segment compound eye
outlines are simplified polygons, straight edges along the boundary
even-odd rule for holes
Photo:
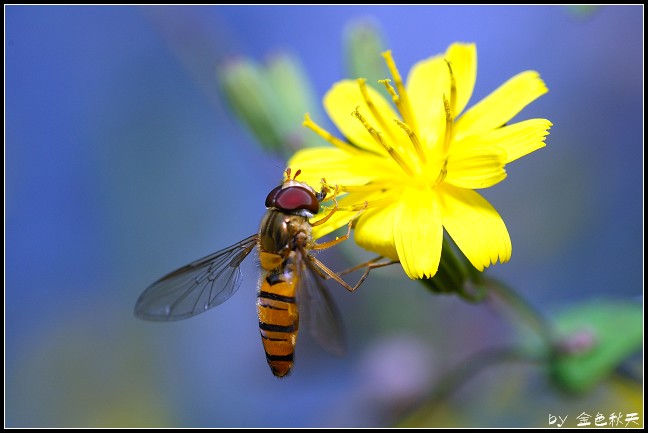
[[[266,198],[265,203],[266,208],[276,207],[276,199],[278,194],[281,190],[283,185],[279,185],[270,192]]]
[[[295,210],[306,210],[313,214],[319,213],[319,202],[315,194],[308,190],[297,186],[293,186],[278,191],[274,198],[274,207],[279,209],[288,211]]]

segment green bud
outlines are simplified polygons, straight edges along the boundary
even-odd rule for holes
[[[351,22],[347,27],[344,36],[344,49],[347,71],[351,78],[366,78],[368,83],[385,94],[384,86],[378,85],[378,80],[382,80],[388,78],[389,74],[381,53],[386,50],[385,44],[377,23],[371,20],[365,19]]]
[[[229,105],[238,119],[250,129],[264,149],[274,153],[279,152],[281,147],[282,133],[275,118],[275,114],[279,107],[270,85],[265,78],[263,70],[255,63],[247,59],[236,59],[227,63],[218,70],[217,77]]]
[[[265,67],[247,59],[239,59],[229,62],[219,69],[218,78],[228,103],[235,115],[254,135],[265,150],[287,158],[297,150],[311,143],[318,144],[302,126],[304,112],[318,112],[312,87],[297,58],[286,53],[280,53],[272,56]]]
[[[578,18],[585,19],[590,17],[594,15],[601,7],[601,5],[566,5],[562,7],[572,16]]]
[[[305,113],[318,114],[318,108],[319,104],[316,100],[313,88],[298,59],[285,52],[273,54],[269,59],[267,69],[267,81],[274,91],[277,100],[281,108],[276,114],[284,139],[285,153],[287,157],[293,152],[305,146],[321,144],[319,140],[312,140],[313,134],[303,128],[302,124]]]

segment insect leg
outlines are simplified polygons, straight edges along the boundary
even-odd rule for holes
[[[336,273],[339,276],[346,275],[353,272],[366,267],[371,269],[376,268],[382,267],[394,264],[399,263],[399,261],[390,260],[386,259],[386,261],[378,263],[381,259],[385,259],[383,256],[379,256],[372,259],[354,266],[352,267]]]
[[[367,209],[368,203],[364,201],[364,204],[360,210],[349,220],[347,233],[344,235],[336,238],[336,239],[318,244],[317,243],[312,245],[311,249],[326,249],[338,244],[349,239],[352,227],[353,222]],[[337,200],[334,197],[335,206],[331,212],[327,216],[320,220],[312,224],[314,226],[319,225],[329,219],[332,215],[338,208]]]
[[[385,262],[376,263],[376,261],[381,259],[383,257],[378,257],[362,264],[346,270],[342,272],[344,274],[366,267],[365,271],[355,286],[351,286],[342,279],[339,274],[335,273],[320,261],[311,255],[307,257],[316,265],[315,267],[323,278],[328,279],[332,279],[341,285],[350,292],[353,292],[358,289],[368,276],[371,269],[387,266],[398,262],[392,260]]]

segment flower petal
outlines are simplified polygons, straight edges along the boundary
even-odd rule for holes
[[[450,236],[475,268],[481,271],[492,263],[499,261],[503,263],[510,259],[512,248],[510,238],[503,220],[494,208],[478,193],[469,189],[464,189],[443,183],[440,187],[440,205],[443,218],[443,225]]]
[[[370,85],[366,86],[368,96],[375,110],[379,115],[378,119],[367,104],[357,81],[345,80],[335,84],[326,94],[323,101],[326,110],[331,119],[346,138],[359,147],[381,155],[387,154],[385,149],[375,140],[362,123],[352,113],[357,109],[369,125],[381,133],[384,139],[395,148],[399,148],[397,141],[405,136],[403,132],[395,123],[393,119],[399,119],[399,116],[386,99]]]
[[[506,171],[504,170],[505,160],[505,152],[492,146],[484,146],[458,145],[454,143],[446,165],[447,173],[444,181],[458,187],[474,189],[486,188],[494,185],[506,178]],[[469,144],[464,139],[463,144]]]
[[[412,279],[430,277],[434,276],[438,269],[441,254],[443,234],[442,220],[436,192],[427,189],[423,190],[407,187],[399,199],[393,222],[394,240],[399,259],[407,275]]]
[[[445,112],[443,100],[443,95],[449,93],[450,84],[448,68],[441,54],[416,63],[412,68],[408,76],[406,87],[411,109],[416,120],[415,133],[426,148],[431,149],[436,143],[439,136],[445,130]]]
[[[383,207],[371,208],[365,211],[359,218],[355,227],[354,236],[357,244],[363,248],[394,260],[398,260],[398,255],[394,243],[394,235],[393,235],[395,212],[397,205],[394,203]]]
[[[500,127],[510,120],[527,105],[549,90],[536,71],[525,71],[513,77],[485,98],[471,108],[456,121],[454,140],[459,140],[470,135],[483,133]]]
[[[377,176],[385,173],[384,169],[389,165],[384,159],[368,153],[364,153],[359,156],[350,154],[340,149],[331,147],[316,147],[298,150],[289,161],[288,165],[295,173],[298,169],[302,171],[298,180],[308,183],[315,189],[319,188],[321,179],[325,178],[330,184],[351,185],[364,185]]]
[[[488,147],[500,149],[505,153],[504,162],[508,163],[528,154],[545,146],[544,142],[552,123],[546,119],[531,119],[506,126],[486,133],[468,137],[460,142],[453,144],[453,150],[455,146],[463,147],[470,143],[471,146],[480,147]]]
[[[420,140],[425,142],[429,148],[435,144],[439,134],[445,130],[445,111],[443,98],[450,99],[450,75],[446,60],[450,62],[455,80],[457,95],[455,110],[455,118],[465,107],[472,94],[476,78],[477,59],[476,48],[474,44],[467,44],[453,43],[447,50],[445,54],[438,55],[422,61],[414,65],[409,74],[406,87],[411,106],[417,121],[417,130]]]

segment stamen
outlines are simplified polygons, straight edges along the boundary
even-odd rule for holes
[[[443,166],[439,173],[435,182],[435,186],[436,185],[440,183],[443,182],[447,174],[447,158],[444,162]]]
[[[392,80],[386,79],[382,79],[384,80],[378,80],[378,82],[383,84],[388,92],[392,98],[393,102],[398,106],[400,104],[400,100],[395,90],[391,85],[390,82]]]
[[[363,125],[378,144],[380,144],[399,165],[403,170],[411,176],[415,175],[403,158],[399,155],[393,147],[386,143],[381,134],[370,125],[366,121],[357,109],[352,113]]]
[[[368,92],[366,84],[366,79],[362,78],[358,78],[358,82],[361,93],[364,100],[369,109],[378,122],[382,130],[387,131],[387,134],[389,134],[391,140],[396,141],[398,138],[394,137],[392,132],[378,110],[376,108],[373,102],[370,98]]]
[[[417,137],[411,129],[406,124],[402,122],[397,119],[393,119],[408,135],[421,161],[424,163],[426,162],[426,157],[421,145]]]
[[[451,109],[450,102],[446,98],[444,94],[443,99],[446,117],[446,124],[443,148],[444,155],[447,156],[452,138],[453,132],[453,125],[454,121],[453,116]]]
[[[450,61],[444,59],[448,67],[450,76],[450,105],[451,113],[455,114],[456,110],[456,102],[457,98],[456,83],[455,77],[452,69],[452,65]]]
[[[357,148],[339,139],[315,123],[310,117],[308,113],[306,113],[302,125],[310,129],[330,143],[334,146],[338,148],[347,152],[356,154],[360,152]]]
[[[396,86],[399,96],[399,103],[397,106],[405,123],[411,126],[413,130],[417,130],[416,124],[406,90],[399,72],[393,59],[390,51],[382,53]]]

